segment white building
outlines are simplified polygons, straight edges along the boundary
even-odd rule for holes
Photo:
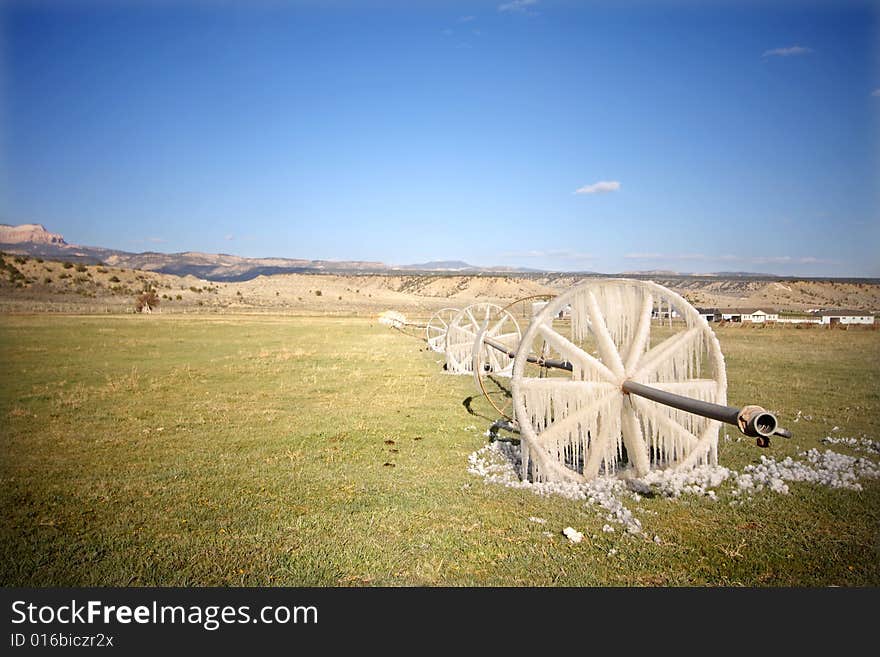
[[[781,324],[821,324],[821,318],[797,317],[781,317],[776,321]]]
[[[743,308],[741,309],[725,309],[721,310],[721,319],[725,321],[736,322],[751,322],[755,323],[774,322],[779,320],[778,311],[768,308],[766,310],[758,308]]]
[[[816,313],[820,318],[820,323],[826,325],[849,324],[873,325],[875,320],[874,315],[866,311],[856,310],[823,310]]]
[[[716,308],[699,308],[698,306],[697,310],[699,314],[709,322],[719,321],[721,317],[720,311]]]

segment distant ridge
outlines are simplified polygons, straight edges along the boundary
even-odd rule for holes
[[[426,270],[437,271],[454,271],[458,272],[465,271],[476,271],[478,268],[465,262],[456,260],[449,260],[447,261],[432,261],[419,264],[403,265],[393,268],[403,270],[415,270],[422,271]]]
[[[640,270],[638,271],[626,271],[619,274],[621,276],[636,276],[640,277],[649,276],[674,277],[707,277],[730,278],[787,278],[777,274],[739,271],[737,272],[725,272],[725,271],[705,273],[685,272],[678,272],[670,270]]]
[[[191,251],[178,253],[144,252],[140,253],[67,243],[61,234],[49,232],[42,224],[0,225],[0,250],[9,253],[121,267],[183,276],[190,275],[213,282],[239,282],[280,274],[311,274],[326,273],[347,275],[362,274],[424,274],[447,275],[517,274],[528,276],[605,276],[649,278],[658,281],[685,278],[703,279],[710,278],[726,279],[787,280],[799,279],[872,281],[876,279],[855,277],[808,277],[737,271],[733,272],[689,273],[661,270],[628,271],[612,274],[590,271],[566,271],[504,266],[479,267],[460,260],[438,260],[406,265],[390,265],[377,261],[340,261],[287,258],[251,258],[224,253],[216,254]]]
[[[482,273],[530,273],[528,272],[538,273],[545,270],[505,266],[477,267],[463,261],[455,260],[447,261],[433,261],[417,264],[395,266],[390,268],[393,270],[427,272]]]
[[[164,253],[152,251],[139,253],[66,243],[62,235],[48,232],[41,224],[24,224],[16,226],[0,223],[0,250],[7,252],[120,267],[184,276],[189,275],[215,282],[235,282],[251,280],[259,276],[300,273],[364,274],[408,272],[465,273],[526,273],[540,270],[505,267],[477,267],[461,261],[439,261],[393,267],[378,261],[337,261],[282,258],[250,258],[228,254],[215,254],[198,252]]]

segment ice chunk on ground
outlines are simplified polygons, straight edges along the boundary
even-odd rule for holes
[[[741,499],[751,500],[754,493],[764,490],[786,495],[789,491],[788,482],[804,482],[841,489],[862,490],[861,479],[880,478],[880,465],[867,457],[855,457],[826,450],[813,449],[799,454],[804,460],[787,457],[779,461],[771,457],[762,456],[759,463],[746,466],[741,473],[721,466],[703,465],[687,470],[655,470],[640,479],[623,479],[611,476],[600,476],[588,482],[531,482],[519,478],[521,459],[519,446],[504,442],[492,442],[468,456],[468,472],[481,477],[487,482],[530,491],[539,495],[557,495],[573,500],[583,500],[605,511],[603,531],[613,530],[613,523],[621,526],[630,534],[643,534],[642,523],[625,504],[624,500],[638,501],[646,493],[675,499],[685,494],[702,496],[713,501],[717,500],[717,490],[723,490],[736,499],[730,503],[742,504]],[[872,448],[876,443],[869,441],[857,445]]]
[[[576,530],[571,527],[566,527],[562,533],[573,543],[580,543],[583,539],[584,535],[580,532]]]

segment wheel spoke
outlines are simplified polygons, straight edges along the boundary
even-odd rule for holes
[[[491,367],[493,372],[497,372],[504,369],[501,363],[498,359],[498,352],[492,349],[492,353],[488,355]]]
[[[697,326],[672,336],[649,350],[638,363],[636,370],[632,375],[632,379],[641,379],[653,374],[662,363],[670,359],[681,349],[688,346],[690,342],[700,337],[700,327]]]
[[[596,372],[603,378],[609,382],[616,382],[618,379],[610,369],[603,363],[567,339],[545,324],[540,324],[538,329],[544,339],[555,349],[572,362],[576,362],[580,364],[583,369],[591,369]]]
[[[650,458],[648,448],[644,438],[641,422],[629,398],[625,398],[622,403],[621,425],[622,435],[629,459],[635,469],[637,476],[641,477],[646,475],[650,468]]]
[[[612,372],[620,378],[624,377],[624,367],[620,355],[608,329],[607,324],[592,290],[588,290],[586,295],[587,309],[591,319],[592,330],[597,340],[597,344],[602,360]]]
[[[502,315],[502,317],[487,331],[487,335],[494,335],[496,331],[501,330],[505,323],[508,319],[506,315]],[[501,337],[500,335],[496,337]]]
[[[589,446],[583,471],[584,478],[588,480],[595,478],[598,474],[601,463],[606,454],[609,444],[613,438],[612,433],[607,427],[602,427]],[[615,415],[620,416],[620,402],[618,396],[612,396],[608,404],[611,408],[608,409],[609,415]]]
[[[653,404],[649,401],[632,395],[629,395],[630,400],[637,409],[652,422],[662,426],[666,430],[682,439],[691,447],[699,441],[698,437],[679,424],[671,417],[667,413],[663,412],[667,407],[657,404]]]
[[[487,359],[491,372],[496,372],[502,369],[497,356],[498,352],[494,349],[485,345],[484,344],[483,349]]]
[[[638,326],[627,357],[624,370],[630,374],[636,366],[643,353],[650,337],[651,318],[653,309],[653,296],[649,293],[645,295]]]
[[[474,316],[469,308],[468,307],[465,311],[465,312],[470,319],[474,327],[478,330],[480,329],[480,326],[478,322]]]
[[[606,393],[595,398],[589,405],[578,409],[563,418],[555,420],[545,428],[538,436],[539,442],[545,445],[552,439],[555,439],[559,435],[564,435],[573,429],[579,424],[596,417],[597,413],[596,409],[600,408],[608,402],[617,392],[615,388],[609,388]],[[592,384],[599,386],[605,386],[609,384]],[[541,379],[537,381],[548,381],[545,379]],[[574,382],[577,383],[588,383],[586,382]]]

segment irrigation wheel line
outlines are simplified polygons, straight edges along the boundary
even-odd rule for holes
[[[716,463],[719,422],[624,393],[622,383],[629,380],[716,404],[725,404],[727,387],[725,364],[718,341],[705,319],[683,297],[655,283],[630,279],[606,279],[584,282],[555,297],[533,319],[522,338],[514,360],[512,384],[514,414],[520,430],[523,479],[552,481],[587,481],[602,473],[620,476],[643,476],[653,469],[688,468],[701,463]],[[527,361],[536,344],[546,344],[572,365],[571,371],[557,370],[549,377],[535,376]],[[553,318],[567,305],[571,306],[570,336],[563,336],[553,325]],[[665,326],[654,326],[653,317],[661,314],[658,309],[674,310],[679,317]]]

